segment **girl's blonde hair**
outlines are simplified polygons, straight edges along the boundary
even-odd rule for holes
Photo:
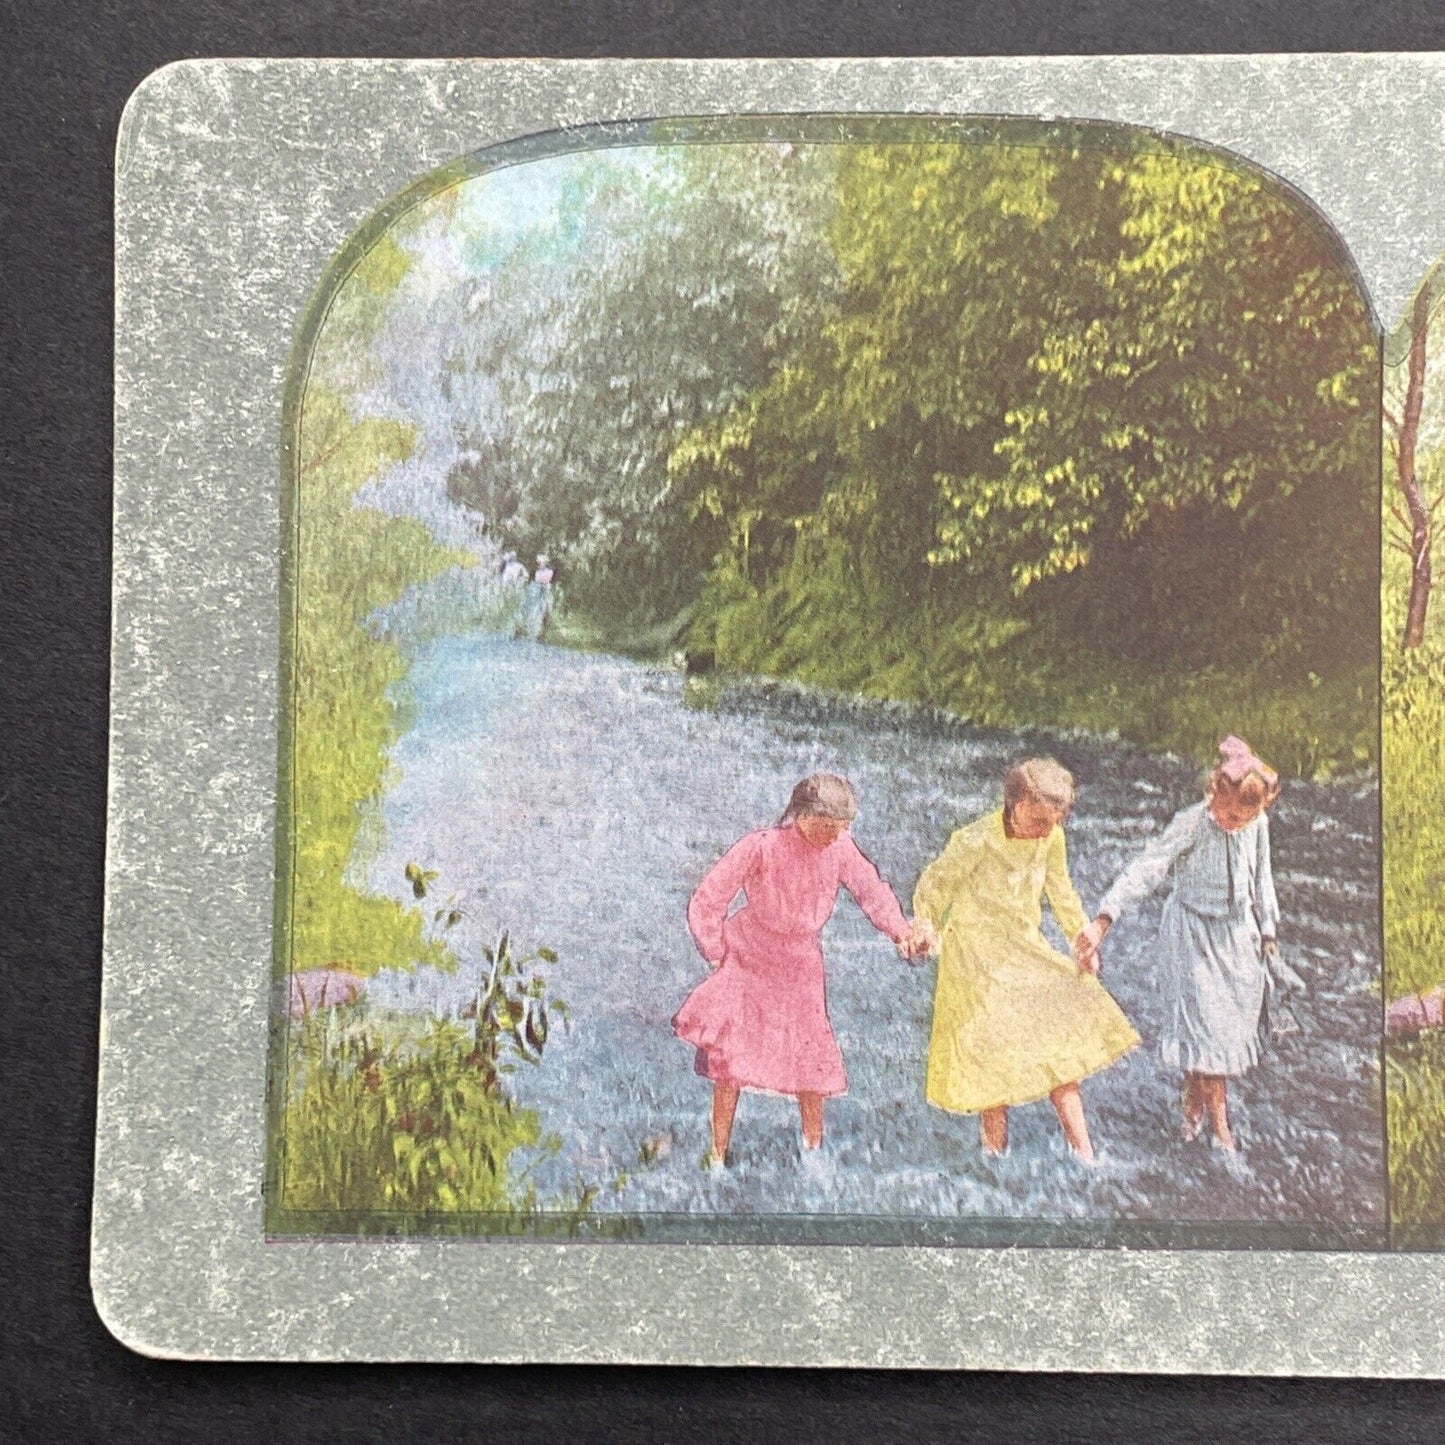
[[[1220,745],[1219,750],[1224,759],[1208,773],[1205,784],[1206,799],[1221,793],[1247,807],[1267,807],[1279,796],[1282,786],[1278,773],[1254,753],[1247,743],[1231,733]]]
[[[815,773],[797,784],[792,791],[789,802],[780,819],[780,825],[800,817],[819,817],[850,822],[856,817],[858,806],[856,792],[848,781],[840,776],[824,773]]]
[[[1062,816],[1067,816],[1076,800],[1073,775],[1053,758],[1035,758],[1023,761],[1010,768],[1004,778],[1004,800],[1006,808],[1011,809],[1019,803],[1031,799],[1057,809]]]
[[[1207,776],[1205,786],[1205,796],[1212,799],[1217,793],[1231,797],[1246,807],[1267,807],[1275,801],[1280,794],[1282,786],[1278,776],[1271,769],[1267,775],[1259,771],[1252,771],[1237,782],[1224,775],[1223,766],[1216,766]]]

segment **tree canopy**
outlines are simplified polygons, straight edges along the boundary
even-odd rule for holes
[[[1180,678],[1206,670],[1293,685],[1352,672],[1350,751],[1368,746],[1377,534],[1378,345],[1363,297],[1319,220],[1257,176],[1177,153],[941,146],[860,148],[844,161],[832,238],[842,280],[836,311],[766,384],[673,448],[674,477],[734,524],[704,591],[720,657],[741,666],[787,671],[978,709],[989,689],[986,656],[998,649],[1047,673],[1070,669],[1080,649],[1106,668],[1122,663]]]
[[[553,226],[488,259],[458,312],[445,365],[461,445],[450,488],[509,547],[558,559],[570,602],[620,643],[675,618],[669,634],[722,664],[939,703],[987,721],[1085,722],[1190,747],[1222,726],[1261,728],[1300,767],[1352,765],[1372,755],[1377,602],[1380,342],[1338,238],[1298,196],[1243,163],[1146,133],[1002,122],[961,137],[833,144],[696,144],[657,149],[645,167],[601,152],[572,167]]]

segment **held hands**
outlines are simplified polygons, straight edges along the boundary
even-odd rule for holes
[[[1074,960],[1080,972],[1095,976],[1099,974],[1102,961],[1100,950],[1103,940],[1111,925],[1110,920],[1101,915],[1078,934],[1073,943]]]
[[[919,964],[938,950],[938,937],[931,924],[924,920],[913,920],[909,926],[909,930],[896,944],[899,956],[912,964]]]

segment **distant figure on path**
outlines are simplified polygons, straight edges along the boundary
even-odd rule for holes
[[[554,578],[554,573],[547,555],[538,555],[536,569],[531,580],[527,585],[524,604],[524,615],[527,634],[535,640],[542,638],[550,619],[552,586]]]
[[[526,589],[528,582],[527,569],[513,551],[507,551],[503,556],[500,577],[506,617],[514,639],[522,637],[525,627]]]

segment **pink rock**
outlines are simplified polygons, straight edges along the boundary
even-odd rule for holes
[[[1390,1002],[1386,1011],[1385,1029],[1388,1034],[1415,1034],[1426,1028],[1445,1026],[1445,984],[1425,993],[1411,994]]]
[[[354,1002],[365,990],[365,977],[350,971],[337,968],[320,968],[292,973],[289,980],[288,1015],[294,1018],[303,1017],[319,1009]]]

